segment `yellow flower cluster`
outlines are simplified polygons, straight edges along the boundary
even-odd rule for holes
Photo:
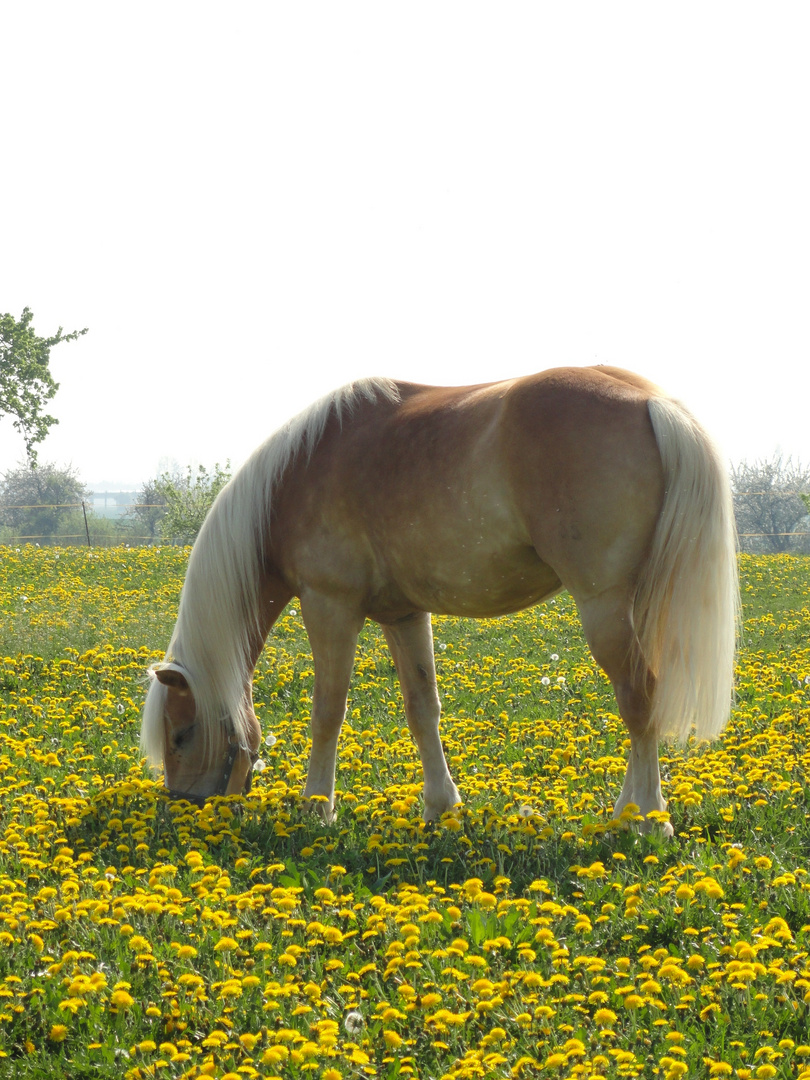
[[[306,771],[313,673],[303,629],[294,608],[282,617],[260,661],[255,682],[256,708],[268,738],[251,795],[210,801],[202,810],[172,801],[139,759],[138,736],[144,668],[162,652],[176,606],[186,553],[153,549],[88,552],[27,549],[1,552],[0,611],[10,642],[0,668],[0,1076],[43,1077],[57,1060],[64,1076],[265,1078],[311,1076],[318,1080],[395,1076],[443,1080],[545,1076],[567,1080],[696,1076],[810,1080],[810,837],[806,779],[810,766],[810,561],[745,557],[741,561],[745,613],[736,705],[726,735],[714,746],[662,749],[662,771],[676,839],[642,838],[610,815],[625,766],[627,741],[608,683],[587,653],[570,599],[489,624],[436,619],[437,664],[447,715],[441,733],[466,805],[434,827],[421,822],[421,769],[403,717],[391,661],[373,627],[363,637],[339,754],[337,820],[329,826],[303,810],[299,794]]]

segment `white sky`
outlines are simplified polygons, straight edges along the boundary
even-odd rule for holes
[[[358,375],[379,374],[437,383],[470,383],[566,364],[613,363],[644,373],[691,404],[732,459],[767,457],[778,447],[810,463],[810,9],[806,3],[460,3],[152,2],[129,4],[4,0],[0,25],[0,199],[0,312],[32,308],[39,334],[89,326],[89,335],[52,351],[52,370],[62,386],[50,410],[61,420],[40,450],[40,460],[73,464],[98,491],[107,482],[137,483],[156,473],[160,460],[238,463],[283,420],[326,391]],[[24,445],[6,417],[0,424],[0,472],[23,459]]]

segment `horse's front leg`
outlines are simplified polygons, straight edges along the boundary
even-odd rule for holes
[[[315,672],[311,722],[312,745],[304,796],[327,821],[332,820],[334,812],[335,776],[338,738],[346,710],[348,690],[355,656],[358,636],[364,620],[361,615],[328,598],[315,594],[306,594],[301,597],[301,611],[310,642]]]
[[[382,627],[395,663],[403,693],[406,717],[410,731],[417,745],[422,763],[424,783],[424,817],[426,821],[438,819],[445,812],[461,802],[458,790],[450,775],[439,735],[440,702],[437,688],[430,614],[420,612],[393,624]]]

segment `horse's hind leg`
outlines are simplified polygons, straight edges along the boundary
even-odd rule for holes
[[[331,599],[312,593],[301,596],[301,611],[310,642],[315,672],[311,722],[312,747],[304,795],[305,799],[320,797],[315,808],[327,820],[331,820],[334,808],[335,776],[338,738],[346,710],[348,692],[359,633],[363,623],[363,617]]]
[[[445,812],[461,801],[458,790],[449,772],[439,735],[440,702],[437,689],[430,615],[423,611],[393,624],[382,627],[394,660],[402,689],[407,723],[418,748],[422,764],[424,781],[424,817],[426,821],[438,819]]]
[[[655,680],[641,656],[633,624],[632,599],[623,588],[607,591],[584,601],[577,601],[585,635],[594,657],[610,678],[621,715],[630,735],[630,750],[626,774],[621,793],[614,807],[614,816],[618,817],[628,803],[636,804],[645,818],[652,811],[663,811],[667,807],[661,791],[658,755],[658,736],[649,724]],[[666,823],[663,828],[666,835],[672,835],[672,826]],[[651,825],[646,821],[641,830],[647,831]]]

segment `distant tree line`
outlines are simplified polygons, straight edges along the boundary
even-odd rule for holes
[[[230,477],[230,467],[221,468],[218,464],[210,471],[202,466],[162,473],[142,486],[138,500],[120,518],[112,519],[95,513],[92,506],[92,495],[73,468],[29,463],[0,475],[0,544],[37,543],[43,545],[83,544],[102,546],[125,543],[140,544],[158,543],[185,544],[193,542],[214,499]]]
[[[776,554],[780,553],[810,554],[810,469],[777,452],[772,458],[751,463],[744,461],[732,467],[731,476],[734,506],[740,549],[745,552]]]

